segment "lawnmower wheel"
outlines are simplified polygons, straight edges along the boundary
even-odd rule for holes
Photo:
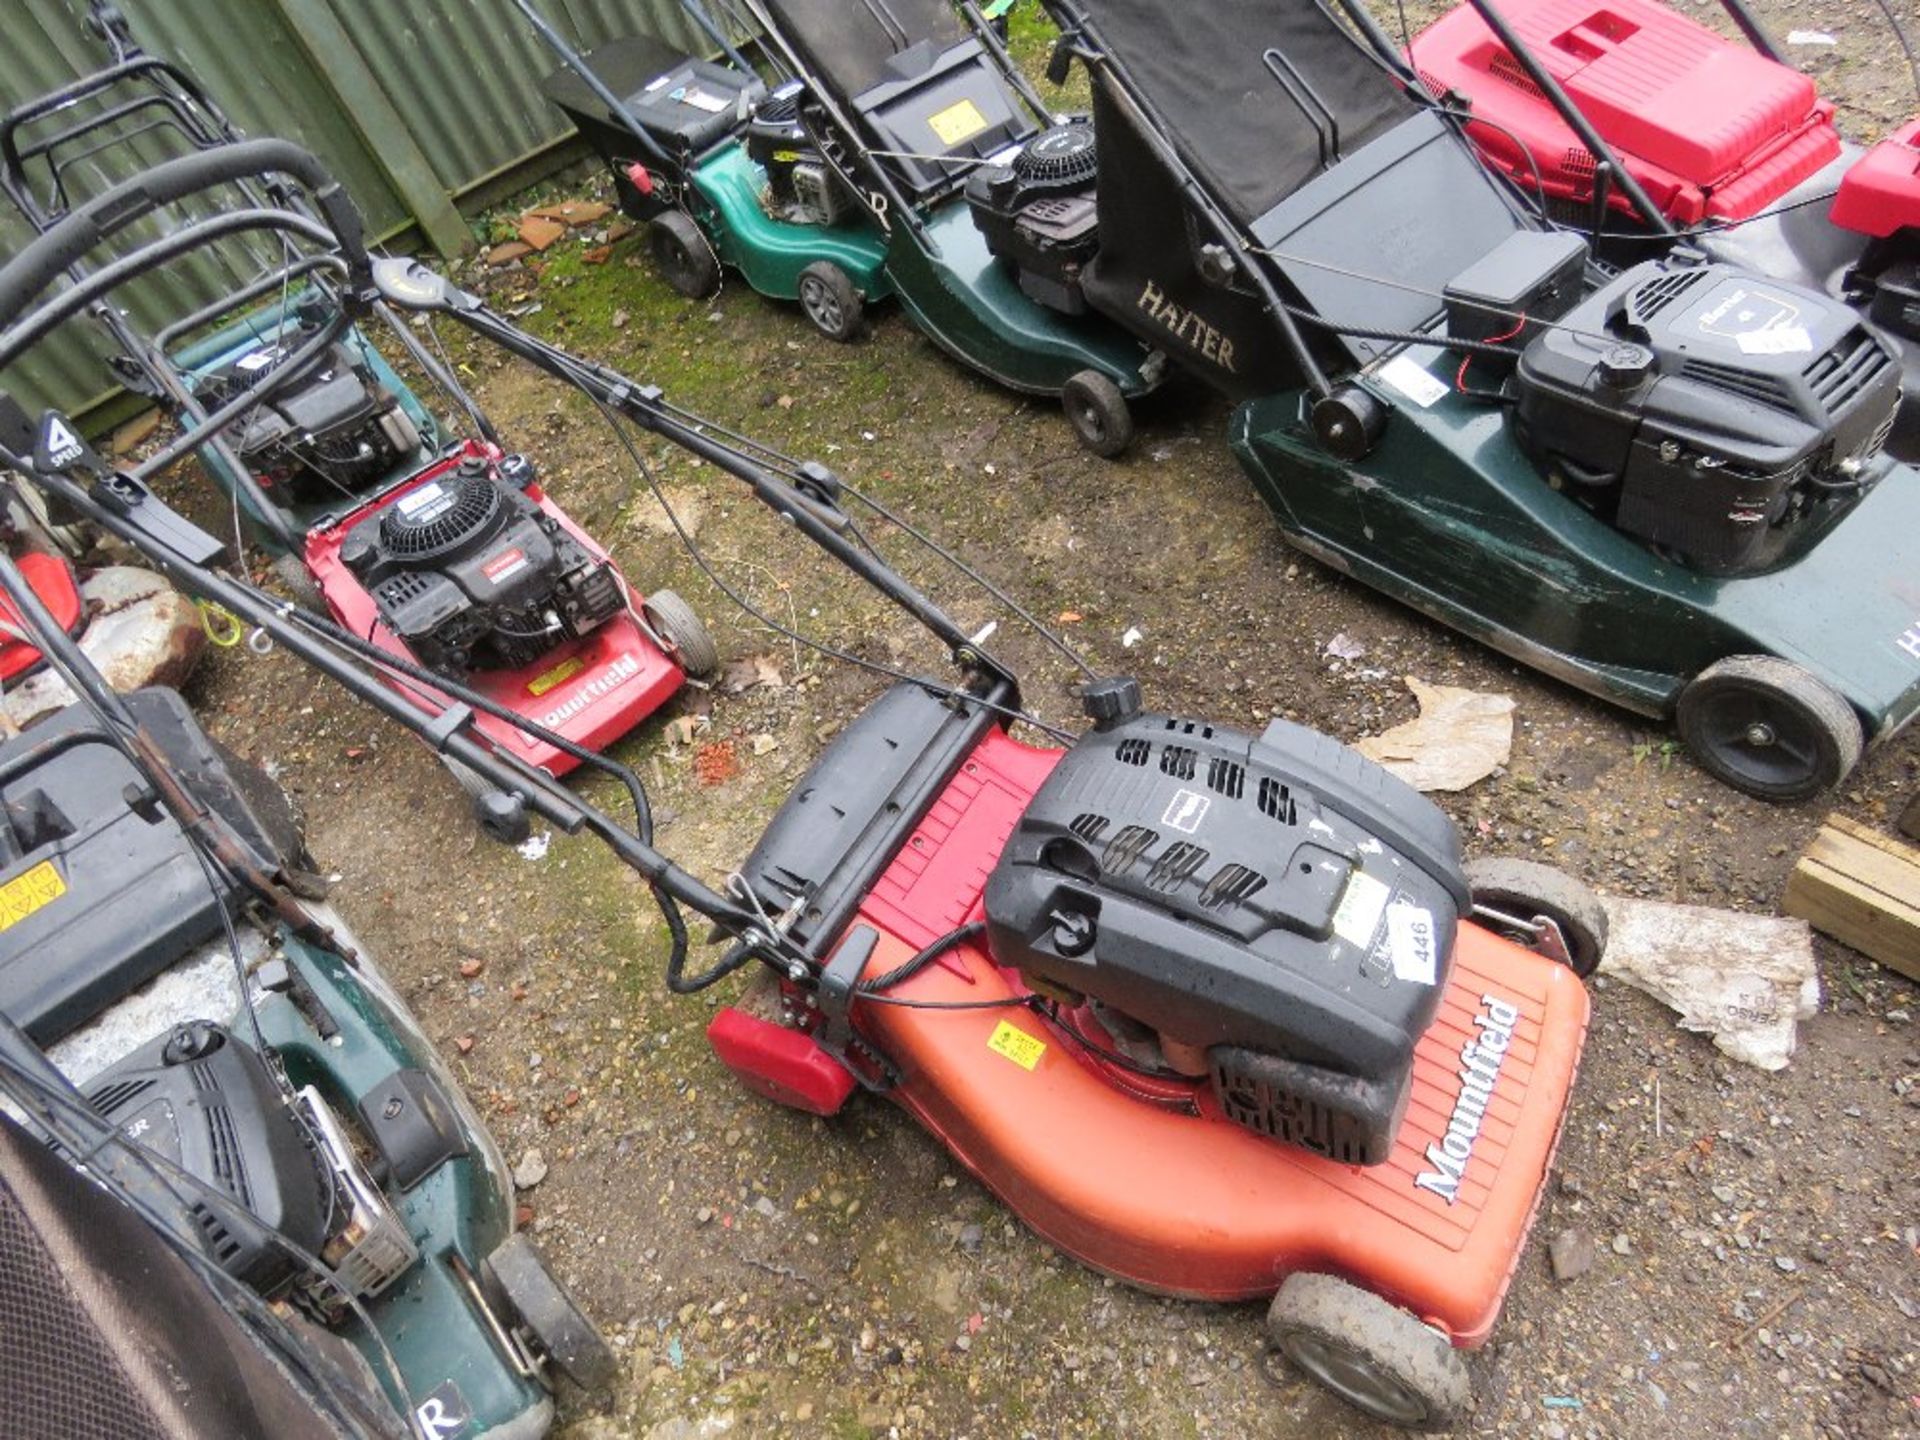
[[[643,603],[642,610],[648,625],[673,654],[683,670],[697,678],[709,677],[719,669],[720,659],[716,643],[708,629],[688,604],[673,591],[664,589],[652,592]]]
[[[618,1375],[618,1362],[597,1328],[523,1233],[516,1233],[503,1242],[484,1262],[484,1271],[540,1351],[583,1391],[595,1394],[609,1389]]]
[[[1117,458],[1130,446],[1134,435],[1134,425],[1127,400],[1113,381],[1097,371],[1083,370],[1070,377],[1063,388],[1061,397],[1066,416],[1076,436],[1087,449],[1104,458]]]
[[[1554,866],[1519,858],[1495,857],[1469,862],[1466,868],[1476,922],[1526,947],[1543,952],[1567,965],[1583,980],[1597,969],[1604,954],[1608,936],[1608,914],[1603,904],[1589,887]],[[1558,942],[1540,923],[1549,920],[1558,932]]]
[[[1271,1304],[1267,1318],[1269,1374],[1282,1378],[1275,1361],[1280,1356],[1327,1389],[1374,1418],[1409,1429],[1428,1431],[1449,1430],[1467,1416],[1472,1400],[1471,1379],[1464,1362],[1446,1338],[1387,1300],[1330,1275],[1301,1273],[1287,1277]]]
[[[291,553],[282,553],[271,562],[270,571],[286,591],[295,605],[301,609],[324,617],[330,613],[321,587],[300,557]]]
[[[1676,719],[1681,736],[1697,763],[1715,777],[1745,793],[1770,801],[1790,802],[1808,799],[1841,783],[1859,761],[1864,745],[1863,728],[1854,709],[1827,685],[1790,661],[1771,656],[1734,656],[1717,662],[1698,674],[1680,694]]]
[[[704,299],[718,288],[721,278],[719,261],[705,235],[693,219],[681,211],[668,210],[651,221],[648,239],[653,259],[662,276],[674,290],[690,299]]]
[[[863,299],[850,277],[840,266],[830,261],[816,261],[805,267],[797,278],[798,298],[804,314],[823,336],[838,343],[849,343],[860,334],[863,317]]]

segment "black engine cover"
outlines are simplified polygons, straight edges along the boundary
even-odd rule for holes
[[[1139,715],[1085,735],[1060,762],[1020,820],[986,886],[985,903],[993,955],[1048,989],[1088,996],[1188,1047],[1205,1047],[1227,1112],[1241,1123],[1354,1164],[1384,1160],[1408,1097],[1414,1045],[1434,1016],[1448,971],[1458,916],[1470,904],[1455,831],[1441,810],[1415,791],[1325,736],[1279,720],[1261,738],[1164,716]]]
[[[372,594],[384,622],[427,667],[453,675],[476,669],[515,669],[534,663],[564,640],[584,635],[619,611],[625,601],[610,563],[597,560],[521,489],[531,481],[531,467],[517,456],[502,462],[522,483],[511,483],[497,466],[471,455],[358,523],[341,542],[340,558]]]
[[[325,1244],[335,1196],[326,1168],[258,1053],[217,1024],[196,1021],[149,1042],[88,1083],[84,1091],[90,1103],[128,1137],[169,1162],[161,1172],[178,1187],[203,1234],[210,1254],[228,1273],[271,1296],[295,1274],[295,1262],[273,1238],[276,1233],[312,1255]],[[176,1171],[250,1212],[264,1230],[240,1223],[177,1176]]]
[[[287,503],[317,503],[356,493],[398,467],[419,448],[420,434],[393,391],[376,378],[369,367],[344,345],[336,344],[318,361],[274,391],[228,430],[236,451],[268,491]],[[283,343],[266,343],[200,379],[197,388],[204,403],[215,406],[253,386],[284,363],[301,342],[298,336]]]
[[[1088,308],[1079,283],[1080,269],[1098,253],[1099,241],[1096,199],[1097,165],[1093,128],[1082,122],[1052,127],[1026,143],[1009,164],[982,166],[969,177],[965,193],[974,219],[992,253],[1014,269],[1023,291],[1039,303],[1067,314],[1084,314]]]
[[[1761,570],[1787,556],[1798,536],[1815,533],[1813,520],[1835,517],[1883,475],[1892,463],[1883,453],[1900,401],[1901,363],[1849,307],[1810,290],[1761,279],[1729,265],[1660,261],[1635,267],[1576,307],[1526,347],[1515,374],[1518,434],[1525,449],[1575,494],[1629,534],[1674,551],[1704,573],[1733,574]]]

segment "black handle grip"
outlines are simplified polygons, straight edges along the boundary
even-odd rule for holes
[[[371,264],[365,245],[363,220],[352,199],[311,152],[282,139],[261,139],[226,145],[170,160],[108,190],[78,208],[27,245],[0,270],[0,329],[13,323],[32,299],[101,243],[139,219],[192,194],[238,181],[278,173],[293,177],[309,190],[320,216],[334,236],[356,287],[370,276]]]

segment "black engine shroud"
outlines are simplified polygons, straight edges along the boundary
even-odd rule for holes
[[[427,667],[447,674],[519,668],[535,663],[563,641],[583,636],[623,609],[623,590],[610,562],[596,558],[555,519],[523,491],[533,483],[533,465],[522,456],[508,456],[497,463],[471,453],[358,522],[343,539],[339,557],[372,595],[383,621]]]
[[[410,459],[420,448],[420,431],[392,389],[379,381],[368,364],[343,344],[337,344],[228,428],[228,437],[241,458],[266,490],[284,503],[319,503],[360,492]],[[199,379],[196,389],[201,402],[215,407],[254,385],[285,362],[300,343],[298,337],[252,349]]]
[[[1455,830],[1442,812],[1419,793],[1325,736],[1279,720],[1260,738],[1166,716],[1138,715],[1098,727],[1068,750],[1019,821],[985,887],[992,954],[1048,991],[1093,999],[1188,1049],[1204,1049],[1217,1095],[1232,1120],[1347,1163],[1378,1163],[1386,1158],[1410,1093],[1413,1047],[1435,1014],[1448,972],[1458,918],[1470,903]]]
[[[1078,122],[1055,126],[1030,139],[1007,164],[978,167],[968,179],[965,192],[976,226],[980,229],[991,252],[1014,270],[1022,291],[1039,303],[1072,316],[1086,313],[1088,306],[1080,284],[1080,272],[1099,250],[1099,231],[1096,204],[1097,164],[1093,126]]]
[[[1776,564],[1822,518],[1833,518],[1879,480],[1892,463],[1884,452],[1900,404],[1901,364],[1896,354],[1848,306],[1812,291],[1754,276],[1736,267],[1683,260],[1638,265],[1592,295],[1526,346],[1514,376],[1519,439],[1530,454],[1575,494],[1627,533],[1676,553],[1705,574],[1744,574]]]
[[[128,1055],[86,1086],[87,1100],[130,1139],[159,1154],[168,1163],[164,1173],[181,1189],[216,1261],[237,1278],[270,1295],[294,1278],[297,1266],[276,1235],[313,1254],[321,1251],[338,1203],[333,1181],[259,1053],[215,1023],[198,1022],[180,1026]],[[232,1208],[193,1199],[196,1184],[234,1202],[260,1222],[259,1229],[235,1223]]]

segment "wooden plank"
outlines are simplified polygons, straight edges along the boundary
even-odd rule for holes
[[[1842,816],[1831,816],[1789,878],[1783,907],[1787,913],[1805,919],[1817,929],[1909,978],[1920,979],[1920,852]]]
[[[324,0],[273,0],[365,141],[368,151],[390,178],[439,255],[455,259],[472,246],[473,237],[431,165],[346,30]]]

